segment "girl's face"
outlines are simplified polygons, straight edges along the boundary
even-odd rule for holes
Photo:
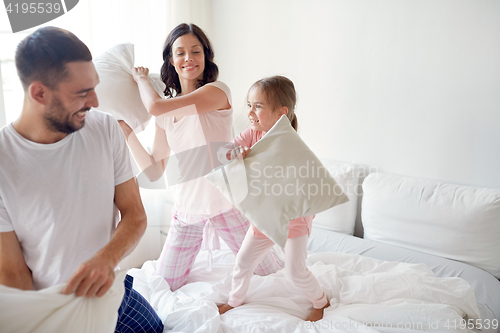
[[[203,46],[196,36],[192,34],[186,34],[176,39],[172,46],[172,57],[170,61],[179,76],[179,79],[192,80],[202,80],[205,66],[205,60]]]
[[[247,107],[248,117],[250,121],[251,128],[255,131],[261,131],[266,132],[273,127],[273,126],[279,119],[281,115],[285,114],[289,111],[286,107],[282,107],[276,110],[273,110],[271,104],[266,100],[266,96],[261,91],[259,87],[255,86],[249,90],[248,96]]]

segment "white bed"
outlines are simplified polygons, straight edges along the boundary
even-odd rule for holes
[[[254,276],[244,305],[218,316],[216,304],[227,302],[235,256],[225,247],[214,253],[212,272],[207,271],[207,252],[201,252],[189,277],[189,283],[175,292],[170,291],[168,285],[162,278],[151,275],[155,261],[146,262],[142,268],[129,271],[135,278],[134,287],[148,299],[157,310],[164,323],[166,332],[386,332],[499,332],[500,308],[500,281],[493,275],[497,270],[496,233],[500,216],[497,210],[490,211],[491,207],[498,207],[498,193],[473,188],[451,187],[425,182],[423,187],[413,182],[409,186],[396,183],[401,179],[389,179],[397,190],[391,189],[385,178],[381,177],[384,182],[377,190],[389,190],[382,203],[372,206],[367,205],[380,199],[379,193],[365,192],[364,215],[368,236],[375,238],[387,238],[383,243],[328,230],[328,214],[319,216],[317,225],[313,227],[309,243],[308,267],[317,277],[327,294],[332,306],[325,311],[324,319],[316,323],[304,322],[311,309],[311,304],[289,280],[283,270],[266,277]],[[442,231],[448,221],[446,216],[451,216],[452,229],[450,234],[472,221],[472,229],[461,230],[459,234],[470,233],[470,243],[448,245],[445,234],[430,241],[424,240],[415,245],[413,241],[428,228],[432,233],[436,229]],[[402,218],[398,224],[418,222],[419,230],[399,232],[394,224],[386,235],[382,226],[396,217]],[[461,255],[468,264],[426,252],[449,251],[448,258]],[[483,247],[492,248],[494,254],[487,263],[482,259]],[[423,251],[390,245],[391,242],[405,241],[410,247],[421,247]],[[495,223],[495,228],[481,231],[482,224],[491,222]],[[344,205],[340,214],[346,218],[353,218]],[[434,219],[443,208],[447,215],[438,221]],[[467,200],[473,198],[472,203],[460,202],[462,189]],[[492,273],[472,265],[490,267]],[[418,208],[416,213],[410,209],[415,202]],[[476,247],[481,255],[473,256]],[[484,217],[477,207],[488,213]],[[475,238],[483,236],[481,245]],[[454,203],[447,207],[449,198]],[[391,193],[402,196],[395,199]],[[388,208],[383,208],[385,202],[389,202]],[[454,216],[458,209],[460,217]],[[464,248],[467,255],[460,254]],[[418,220],[423,215],[427,220]],[[405,193],[405,186],[411,193]],[[463,214],[465,223],[460,218]],[[335,228],[339,221],[334,221]]]
[[[312,307],[306,298],[298,292],[282,270],[267,277],[254,276],[252,282],[246,304],[230,311],[222,316],[218,315],[216,305],[226,301],[230,288],[230,278],[235,256],[224,246],[221,250],[214,252],[214,266],[212,272],[206,272],[207,252],[200,252],[189,278],[189,283],[175,292],[170,291],[168,285],[162,278],[151,275],[155,261],[147,262],[142,269],[133,269],[128,272],[135,277],[134,287],[150,300],[157,309],[166,326],[165,332],[410,332],[418,331],[439,332],[468,332],[460,329],[460,321],[453,316],[441,317],[441,330],[435,330],[436,313],[422,313],[409,323],[403,320],[399,325],[388,320],[392,317],[401,318],[400,312],[390,316],[390,302],[377,306],[360,302],[356,304],[355,314],[371,311],[373,314],[358,322],[346,317],[342,307],[326,309],[323,321],[314,324],[304,321]],[[467,281],[474,290],[480,315],[483,323],[490,322],[491,329],[482,332],[497,332],[498,320],[500,316],[500,282],[490,274],[472,266],[410,250],[395,247],[319,228],[313,228],[309,245],[310,254],[308,264],[310,269],[319,279],[330,299],[336,286],[333,269],[340,261],[350,267],[354,256],[364,268],[374,264],[369,258],[391,261],[389,265],[379,269],[379,273],[364,272],[365,277],[375,276],[397,265],[396,261],[415,264],[423,263],[430,267],[436,276],[459,277]],[[418,275],[420,266],[405,266],[404,269],[414,269]],[[424,311],[426,301],[415,305]],[[464,308],[471,305],[464,301],[457,303]],[[445,309],[444,313],[453,314],[455,309]],[[447,298],[446,291],[435,297]],[[428,306],[434,311],[441,311],[444,309]],[[443,329],[447,319],[450,329]],[[408,303],[409,299],[394,301]],[[362,321],[371,326],[363,326]],[[411,305],[403,310],[411,309]],[[352,296],[354,291],[347,293]],[[429,317],[427,322],[422,320]],[[402,329],[411,327],[415,329]]]

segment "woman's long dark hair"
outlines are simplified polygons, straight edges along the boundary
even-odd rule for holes
[[[199,80],[197,88],[198,88],[208,83],[216,81],[218,77],[218,66],[213,62],[214,58],[214,54],[209,40],[203,31],[199,27],[194,24],[189,24],[183,23],[174,28],[167,37],[164,45],[163,56],[163,60],[164,62],[161,68],[161,78],[166,86],[164,92],[167,97],[173,97],[181,93],[181,87],[178,75],[170,61],[172,57],[172,47],[174,42],[180,37],[186,34],[194,34],[203,46],[205,61],[205,67],[202,80]]]

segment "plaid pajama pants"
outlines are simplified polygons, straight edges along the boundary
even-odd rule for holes
[[[127,274],[124,281],[125,289],[124,297],[118,312],[118,318],[115,333],[158,333],[163,332],[164,327],[162,322],[152,307],[145,298],[132,288],[133,282],[133,277]]]
[[[220,236],[236,256],[245,237],[246,233],[250,226],[250,222],[244,218],[237,209],[233,208],[218,215],[209,218],[202,216],[182,213],[174,209],[172,217],[172,224],[165,244],[157,263],[155,274],[160,275],[168,282],[172,291],[176,290],[186,284],[188,276],[197,255],[202,248],[202,242],[209,242],[211,237],[215,244],[214,248],[217,248],[218,238]],[[269,249],[253,273],[264,276],[275,272],[283,267],[283,262],[273,249]],[[215,236],[213,232],[206,232],[211,228],[216,229]]]

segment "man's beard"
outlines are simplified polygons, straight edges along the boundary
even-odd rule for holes
[[[54,96],[47,112],[45,115],[45,122],[49,129],[54,132],[62,132],[60,133],[70,134],[82,128],[85,123],[85,119],[79,124],[71,121],[73,116],[77,112],[70,114],[63,104],[60,99]],[[76,112],[87,111],[91,108],[84,108]]]

